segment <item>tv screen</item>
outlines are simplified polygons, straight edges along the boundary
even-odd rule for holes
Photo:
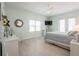
[[[52,25],[52,21],[45,21],[45,25]]]

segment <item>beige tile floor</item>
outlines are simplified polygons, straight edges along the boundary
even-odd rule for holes
[[[19,49],[20,55],[21,56],[69,56],[69,53],[70,51],[64,49],[59,47],[52,44],[50,44],[46,42],[45,41],[42,37],[38,37],[40,38],[28,39],[24,40],[20,42],[19,47],[20,51]]]

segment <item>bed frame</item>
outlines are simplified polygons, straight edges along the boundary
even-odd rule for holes
[[[45,39],[46,42],[51,43],[60,47],[64,48],[68,50],[70,50],[70,45],[59,42],[53,40],[47,39]]]

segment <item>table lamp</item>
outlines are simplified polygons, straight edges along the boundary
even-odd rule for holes
[[[77,41],[78,43],[79,41],[79,25],[75,25],[74,28],[75,29],[72,31],[77,31],[76,35],[75,33],[75,37]]]

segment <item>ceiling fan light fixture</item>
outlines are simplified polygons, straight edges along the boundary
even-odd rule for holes
[[[49,14],[53,11],[49,11],[49,10],[45,13]]]
[[[53,9],[53,5],[49,4],[48,3],[48,8],[49,10]]]

